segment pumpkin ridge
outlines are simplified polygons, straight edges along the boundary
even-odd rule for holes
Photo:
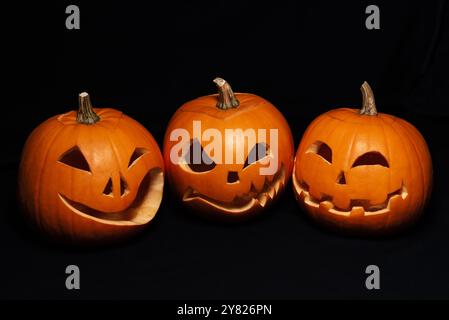
[[[215,106],[217,95],[205,96],[190,101],[182,105],[175,113],[168,124],[164,138],[164,156],[168,179],[175,194],[182,204],[211,218],[233,219],[246,219],[266,208],[252,203],[244,212],[239,209],[238,215],[231,207],[239,204],[239,200],[234,197],[247,191],[253,183],[258,189],[265,182],[265,175],[272,175],[280,169],[280,164],[284,163],[285,177],[285,184],[291,176],[294,150],[292,135],[288,123],[276,107],[266,100],[256,95],[244,93],[234,93],[240,103],[238,107],[221,110]],[[208,128],[217,129],[220,141],[212,137],[202,141],[203,145],[212,146],[211,141],[220,143],[212,148],[220,150],[221,160],[228,159],[216,164],[211,170],[205,171],[200,174],[193,173],[184,166],[184,159],[180,163],[171,161],[172,152],[180,149],[189,140],[181,141],[177,135],[173,136],[174,130],[183,129],[187,131],[188,139],[197,134],[193,121],[201,121],[201,137]],[[243,164],[254,143],[275,143],[275,134],[271,135],[270,128],[278,129],[277,135],[279,152],[273,155],[265,165],[256,161],[247,167]],[[221,207],[199,201],[182,201],[189,187],[197,192],[218,202],[223,201],[230,202],[231,206]],[[248,133],[255,134],[256,141],[251,141],[249,147],[247,137],[239,138],[231,145],[226,139],[226,129],[255,130]],[[261,203],[265,204],[271,190],[261,195]],[[234,174],[234,180],[238,175],[239,183],[230,183],[230,173]],[[259,130],[265,130],[265,136],[259,135]],[[275,172],[265,171],[271,168]]]
[[[322,140],[328,141],[328,139],[336,130],[340,128],[340,127],[339,123],[335,123],[335,126],[330,130],[326,133],[326,139],[324,139]],[[317,174],[318,174],[318,170],[312,170],[314,171],[313,179],[315,179]],[[316,168],[316,164],[314,167],[314,169]]]
[[[404,149],[407,154],[408,154],[407,159],[412,159],[411,154],[412,156],[412,152],[411,148],[404,142],[406,141],[410,142],[408,135],[403,135],[402,130],[398,130],[393,124],[391,128],[396,135],[403,141],[405,147]],[[407,171],[409,172],[409,176],[413,178],[414,171],[411,166],[409,162],[407,162]],[[405,211],[410,211],[408,210],[411,205],[411,203],[407,203],[407,207]],[[403,129],[401,125],[397,122],[396,121],[395,125],[398,125]],[[423,186],[421,185],[419,187],[423,192]],[[412,183],[412,181],[408,181],[407,183],[408,185]],[[413,152],[416,156],[416,151],[415,153],[413,149]],[[416,200],[416,196],[414,196],[415,202]],[[421,171],[419,174],[421,175]]]
[[[401,124],[401,125],[406,131],[411,133],[411,135],[409,135],[407,135],[409,141],[413,147],[413,150],[419,162],[418,164],[420,168],[419,172],[420,174],[420,181],[421,181],[420,185],[423,189],[423,193],[425,192],[424,188],[429,186],[425,184],[425,182],[423,168],[422,163],[423,163],[421,155],[422,153],[418,148],[416,144],[416,140],[411,137],[412,134],[416,136],[415,132],[417,132],[417,130],[413,128],[415,127],[409,128],[410,124],[404,120],[403,120]],[[421,200],[421,207],[423,207],[424,203],[423,204]]]
[[[388,158],[389,163],[391,163],[391,153],[390,146],[389,137],[386,132],[385,127],[389,126],[388,125],[382,116],[380,118],[383,123],[383,126],[381,126],[384,138],[386,148],[387,152]],[[387,183],[388,190],[391,190],[392,188],[392,179],[391,175],[388,175],[388,185]],[[390,216],[387,218],[386,225],[387,226],[389,222]],[[402,186],[404,182],[402,180]]]
[[[365,96],[364,107],[360,116],[355,109],[343,108],[331,110],[316,117],[303,134],[295,159],[293,174],[293,183],[296,199],[310,217],[327,226],[347,232],[362,235],[380,235],[396,231],[408,226],[420,217],[430,196],[432,176],[431,156],[424,138],[416,128],[405,120],[388,114],[375,113],[373,100]],[[307,148],[317,141],[322,141],[332,148],[332,163],[326,167],[319,158],[306,156]],[[350,173],[343,182],[337,179],[337,174]],[[332,208],[347,208],[349,204],[350,211],[338,212]],[[371,157],[369,152],[379,152],[379,158]],[[320,199],[312,204],[310,199]],[[301,190],[307,188],[308,195]],[[355,165],[357,169],[352,169]]]
[[[38,188],[36,193],[35,198],[38,201],[35,201],[35,206],[36,216],[38,220],[39,227],[42,229],[41,218],[41,209],[40,211],[42,196],[41,198],[42,180],[43,172],[42,168],[39,172],[39,175],[37,179],[37,184]],[[54,135],[50,141],[52,142],[48,145],[52,146],[46,150],[43,159],[42,165],[45,166],[48,160],[48,157],[50,153],[50,150],[54,147],[54,143],[57,139],[61,133],[63,131],[64,127],[60,127],[55,131]]]
[[[162,198],[163,174],[163,161],[157,144],[153,142],[153,137],[136,120],[124,123],[125,115],[113,109],[97,109],[100,115],[105,115],[97,126],[79,124],[75,119],[76,111],[71,111],[51,117],[37,126],[29,136],[22,152],[18,175],[18,200],[23,210],[24,217],[42,233],[55,240],[73,244],[100,244],[114,242],[139,232],[156,214]],[[140,225],[123,223],[109,224],[78,214],[75,208],[66,205],[57,194],[62,194],[80,205],[90,206],[106,214],[107,218],[126,220],[128,215],[107,217],[107,212],[139,213],[133,220]],[[146,147],[154,154],[147,160],[139,162],[139,167],[128,173],[117,163],[120,157],[124,159],[137,147]],[[114,172],[114,177],[123,172],[122,180],[115,190],[126,197],[112,199],[101,194],[109,172]],[[123,186],[138,186],[143,192],[138,203],[134,194],[128,194]],[[58,161],[75,146],[79,149],[74,154],[69,154],[62,162]],[[140,180],[151,174],[151,180],[148,185]],[[117,131],[121,127],[127,130],[128,136]],[[132,201],[136,206],[127,206]],[[133,184],[127,184],[131,179]]]

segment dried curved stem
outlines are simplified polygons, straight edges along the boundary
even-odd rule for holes
[[[362,93],[363,101],[362,109],[360,110],[360,114],[365,115],[377,115],[377,111],[373,92],[371,88],[367,82],[366,81],[362,84],[361,89]]]
[[[224,79],[218,77],[213,80],[216,84],[218,88],[218,97],[217,108],[224,110],[225,110],[238,107],[240,103],[233,92],[232,88],[231,87]]]
[[[82,124],[86,124],[88,125],[93,124],[99,121],[100,117],[94,112],[88,93],[84,92],[80,94],[79,95],[79,108],[77,114],[77,122]]]

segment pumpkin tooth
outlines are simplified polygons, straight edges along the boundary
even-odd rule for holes
[[[323,210],[327,211],[331,210],[334,206],[332,202],[330,201],[323,201],[319,204],[319,208],[321,209],[325,209]]]
[[[275,194],[278,194],[281,188],[282,183],[279,179],[278,181],[276,181],[275,185],[274,183]]]
[[[269,187],[267,191],[267,195],[272,199],[273,199],[275,195],[275,191],[273,187]]]
[[[299,193],[297,194],[298,198],[303,202],[306,202],[307,195],[305,190],[304,190],[300,188],[299,188],[297,192]]]
[[[407,189],[404,184],[403,182],[400,190],[400,194],[402,198],[402,199],[406,199],[408,195],[408,193]]]
[[[364,216],[365,212],[365,209],[361,206],[356,206],[351,209],[350,214],[351,217]]]
[[[262,193],[258,196],[258,200],[261,206],[263,207],[267,204],[268,198],[267,199],[267,195],[268,194]]]

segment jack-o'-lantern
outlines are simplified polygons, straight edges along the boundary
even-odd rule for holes
[[[268,101],[256,95],[245,93],[234,93],[228,83],[219,77],[214,80],[220,93],[198,98],[181,106],[173,116],[169,123],[164,140],[164,157],[167,174],[172,187],[182,203],[198,212],[209,214],[208,217],[231,218],[242,218],[251,216],[265,208],[279,196],[289,178],[292,171],[294,150],[291,132],[287,122],[280,112]]]
[[[117,110],[109,108],[93,109],[87,92],[79,95],[79,110],[52,117],[37,127],[28,138],[23,151],[19,171],[19,199],[26,215],[33,224],[51,237],[74,243],[103,243],[121,239],[140,230],[153,219],[162,199],[163,185],[163,159],[157,144],[150,133],[139,123]]]
[[[374,97],[370,86],[365,82],[361,88],[363,96],[363,106],[361,110],[343,108],[330,111],[316,118],[305,131],[295,158],[293,177],[293,185],[297,200],[305,210],[314,220],[335,228],[357,234],[383,234],[408,226],[420,216],[430,195],[432,184],[432,166],[431,157],[425,141],[417,129],[403,119],[387,114],[377,113]]]

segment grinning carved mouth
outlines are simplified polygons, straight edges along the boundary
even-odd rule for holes
[[[161,168],[153,168],[145,176],[140,185],[135,199],[127,209],[116,212],[104,212],[87,206],[81,203],[72,200],[62,194],[58,194],[63,204],[76,214],[107,224],[120,225],[142,225],[147,223],[153,219],[162,199],[163,187],[163,172]]]
[[[221,210],[232,213],[242,213],[256,206],[263,208],[273,201],[276,195],[283,189],[285,180],[285,169],[282,163],[281,167],[273,177],[271,183],[266,176],[264,185],[260,191],[257,191],[256,187],[252,183],[249,191],[241,195],[237,196],[230,202],[226,202],[213,199],[205,195],[201,194],[196,190],[191,187],[188,187],[184,194],[183,199],[184,202],[198,201]]]
[[[332,201],[334,197],[327,195],[323,195],[318,199],[314,197],[310,194],[308,185],[303,182],[299,182],[296,177],[294,170],[293,175],[293,184],[298,197],[307,205],[317,208],[324,207],[329,212],[338,215],[347,216],[351,216],[351,214],[363,215],[367,216],[388,213],[390,210],[391,201],[397,198],[407,199],[408,194],[407,190],[403,183],[399,189],[389,194],[388,195],[386,200],[381,204],[371,205],[369,200],[363,199],[354,199],[350,201],[350,205],[348,210],[336,207]]]

